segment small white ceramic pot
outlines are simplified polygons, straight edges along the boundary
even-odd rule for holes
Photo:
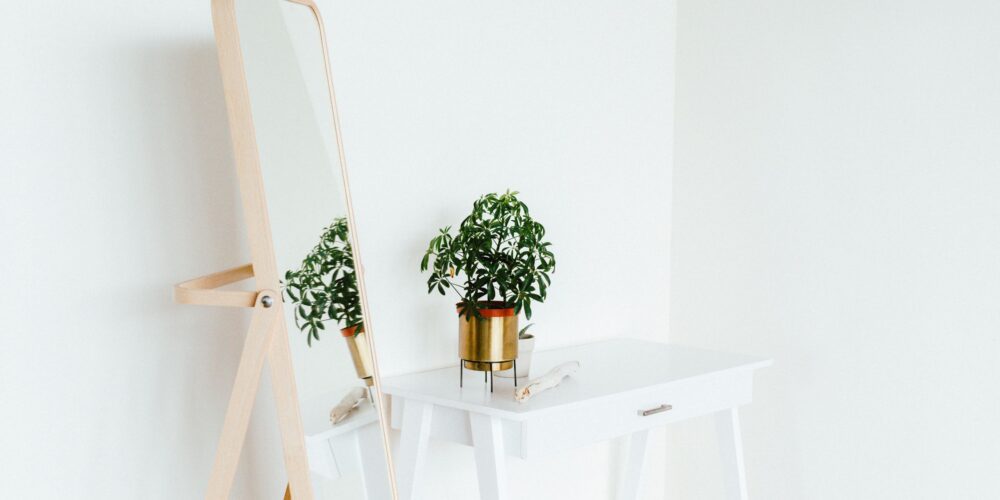
[[[516,366],[517,371],[516,378],[527,378],[530,373],[530,368],[533,352],[535,345],[535,338],[530,334],[518,339],[518,354]],[[514,369],[508,369],[495,372],[495,375],[502,378],[512,378]]]

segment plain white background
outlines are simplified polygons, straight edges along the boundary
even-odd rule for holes
[[[740,2],[725,0],[679,2],[671,326],[671,341],[771,355],[777,362],[758,376],[754,404],[743,411],[750,498],[790,500],[1000,499],[1000,370],[1000,95],[1000,3],[986,1],[832,2],[813,0]],[[673,499],[719,499],[711,422],[693,422],[672,428],[667,482]]]
[[[510,186],[520,188],[561,248],[560,260],[551,302],[538,309],[540,347],[614,335],[665,338],[668,304],[671,341],[775,356],[775,365],[759,374],[755,404],[743,410],[750,492],[757,499],[978,499],[999,497],[1000,439],[991,426],[1000,419],[998,356],[1000,125],[1000,12],[994,2],[864,2],[683,0],[675,23],[670,3],[517,2],[488,6],[439,1],[419,6],[324,3],[383,365],[389,373],[449,362],[455,345],[447,299],[422,295],[418,252],[437,226],[456,222],[476,193]],[[125,3],[102,0],[79,5],[5,2],[0,7],[0,269],[4,326],[0,333],[0,473],[6,496],[25,498],[198,498],[204,488],[246,321],[245,312],[172,305],[169,286],[181,279],[244,262],[247,257],[207,1]],[[645,489],[649,498],[719,498],[712,426],[697,420],[660,433],[652,468]],[[541,498],[567,488],[581,498],[608,498],[618,445],[612,444],[536,463],[512,462],[513,491]],[[267,390],[262,391],[234,498],[278,498],[283,477]],[[438,494],[470,498],[474,470],[468,449],[437,446],[430,471]],[[598,305],[582,310],[590,292],[603,294]],[[673,113],[675,33],[677,98]],[[676,162],[671,204],[670,159]]]

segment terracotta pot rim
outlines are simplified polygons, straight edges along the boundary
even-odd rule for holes
[[[477,303],[481,306],[479,310],[480,315],[487,318],[494,317],[506,317],[515,316],[515,307],[509,307],[507,303],[499,301],[481,301]],[[461,315],[464,302],[460,302],[456,304],[456,310]],[[486,305],[486,307],[482,307],[482,305]]]
[[[340,330],[343,337],[347,338],[354,337],[361,332],[356,331],[362,326],[362,322],[354,325],[346,327]],[[363,328],[361,328],[361,329],[363,333]]]

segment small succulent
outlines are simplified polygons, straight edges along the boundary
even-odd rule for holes
[[[535,324],[531,323],[530,323],[524,327],[519,331],[518,336],[519,339],[526,339],[533,338],[533,335],[526,332]]]

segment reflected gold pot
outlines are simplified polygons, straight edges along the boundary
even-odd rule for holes
[[[498,371],[512,368],[518,353],[518,316],[512,308],[498,302],[481,303],[480,316],[466,317],[462,312],[462,303],[457,305],[459,316],[459,353],[466,369],[481,371]]]
[[[362,327],[360,332],[356,331],[362,326],[360,324],[342,329],[341,332],[348,346],[357,375],[370,388],[373,384],[373,380],[372,359],[366,334]]]

